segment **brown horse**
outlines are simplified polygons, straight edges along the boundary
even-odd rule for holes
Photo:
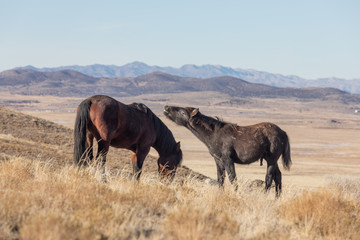
[[[267,163],[267,171],[265,181],[265,190],[268,191],[274,179],[276,188],[276,196],[280,195],[282,186],[281,179],[281,174],[277,162],[278,158],[282,155],[283,165],[285,169],[289,170],[291,164],[289,139],[286,133],[273,123],[261,123],[250,126],[239,126],[235,124],[225,122],[207,116],[200,113],[198,108],[187,107],[185,108],[173,106],[164,106],[164,115],[179,125],[186,127],[208,147],[210,154],[214,157],[217,168],[218,181],[221,187],[223,185],[226,169],[231,183],[236,184],[236,176],[234,163],[243,164],[249,164],[258,160],[266,159]]]
[[[160,119],[148,108],[143,104],[134,103],[129,105],[126,105],[108,96],[100,95],[96,95],[86,99],[78,106],[74,132],[74,159],[76,163],[80,165],[86,163],[84,154],[88,151],[88,157],[91,161],[93,158],[92,146],[94,137],[98,143],[97,158],[101,159],[100,163],[103,170],[106,159],[106,155],[110,146],[117,148],[123,148],[131,150],[131,158],[134,174],[138,180],[140,176],[144,160],[148,153],[151,147],[155,148],[159,154],[158,165],[158,169],[162,177],[169,176],[173,179],[177,166],[181,163],[182,157],[182,152],[180,148],[180,142],[176,143],[172,133]]]

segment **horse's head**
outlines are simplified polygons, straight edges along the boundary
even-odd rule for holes
[[[191,119],[199,113],[199,109],[197,108],[187,107],[185,108],[173,106],[165,106],[164,109],[164,115],[168,118],[173,121],[177,124],[186,127]]]
[[[171,153],[165,156],[160,156],[158,160],[158,169],[161,179],[169,179],[171,183],[174,177],[177,167],[181,164],[182,158],[182,152],[180,146],[180,142],[177,142],[176,145]]]

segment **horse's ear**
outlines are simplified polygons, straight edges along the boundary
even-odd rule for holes
[[[191,113],[191,117],[192,117],[196,116],[199,111],[199,108],[195,108]]]
[[[177,142],[176,146],[176,150],[178,153],[181,149],[180,146],[180,142],[181,141]]]

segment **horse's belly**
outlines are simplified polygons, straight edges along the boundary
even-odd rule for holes
[[[258,142],[253,140],[254,141],[249,141],[245,143],[239,144],[234,148],[233,156],[234,162],[238,163],[239,164],[249,164],[259,160],[261,158],[262,158],[266,148],[267,147],[261,144],[258,144]]]
[[[261,158],[257,157],[254,157],[250,158],[244,158],[240,159],[238,158],[233,159],[235,163],[240,164],[250,164],[254,162],[259,160]]]
[[[260,155],[258,151],[254,152],[247,152],[237,153],[235,157],[235,153],[232,157],[232,158],[235,163],[242,164],[249,164],[259,160],[261,157],[261,153]]]
[[[116,140],[112,140],[110,143],[110,145],[111,147],[120,148],[130,149],[134,144],[132,141],[127,141],[122,140],[122,141],[117,139]]]

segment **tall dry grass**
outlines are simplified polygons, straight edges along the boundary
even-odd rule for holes
[[[316,192],[306,191],[302,192],[290,201],[286,202],[280,210],[280,215],[288,221],[292,229],[301,233],[301,237],[311,238],[316,235],[320,238],[339,239],[360,239],[360,183],[359,179],[343,178],[345,179],[332,179],[328,187]]]
[[[331,179],[329,187],[315,191],[300,191],[290,186],[285,186],[282,197],[276,200],[273,192],[265,195],[261,189],[249,188],[248,180],[239,179],[239,192],[228,185],[222,190],[215,186],[192,179],[178,181],[168,186],[159,182],[157,176],[145,173],[138,184],[121,172],[107,176],[108,184],[99,183],[90,168],[78,169],[71,165],[59,167],[53,164],[17,157],[0,162],[0,239],[208,239],[356,239],[360,234],[360,196],[359,192],[360,184],[358,179]]]

